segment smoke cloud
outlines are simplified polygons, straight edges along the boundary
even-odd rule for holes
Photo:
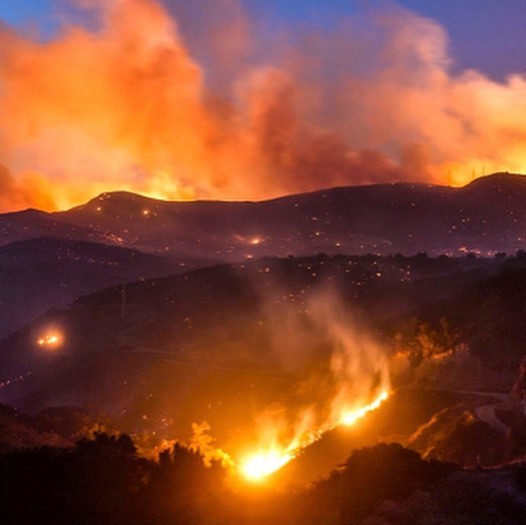
[[[288,39],[281,35],[268,46],[257,37],[264,33],[235,0],[190,3],[178,1],[166,5],[154,0],[114,0],[107,2],[91,0],[80,4],[90,12],[93,23],[82,25],[67,21],[56,35],[45,42],[0,26],[0,148],[2,211],[33,205],[52,210],[77,204],[103,191],[125,189],[166,199],[195,198],[258,199],[336,185],[410,180],[423,182],[461,184],[483,174],[499,170],[522,171],[526,162],[526,77],[516,74],[499,83],[474,70],[452,74],[446,31],[436,23],[394,5],[344,20],[332,33],[314,32]]]
[[[282,391],[280,401],[276,400],[255,415],[257,445],[268,451],[274,448],[291,454],[319,439],[322,434],[342,424],[350,424],[368,412],[368,407],[383,394],[387,395],[390,389],[389,365],[387,355],[367,330],[356,312],[344,303],[340,295],[333,288],[324,286],[308,293],[301,304],[267,298],[269,304],[264,310],[265,323],[269,325],[274,338],[271,342],[269,351],[273,351],[280,369],[284,370],[297,379],[287,394]]]

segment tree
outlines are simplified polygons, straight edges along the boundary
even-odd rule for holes
[[[433,461],[429,462],[422,460],[419,454],[396,443],[387,444],[382,443],[375,446],[354,451],[344,465],[341,477],[341,495],[340,520],[343,525],[354,525],[371,513],[381,502],[388,500],[399,500],[407,498],[415,489],[425,489],[439,479],[455,471],[458,467],[450,464]]]
[[[206,466],[202,455],[176,442],[171,450],[166,450],[160,454],[158,463],[151,472],[147,493],[148,507],[153,510],[149,521],[158,524],[172,523],[183,524],[191,524],[200,522],[205,514],[213,514],[220,513],[220,508],[224,499],[224,479],[226,472],[218,462],[213,461],[210,466]]]

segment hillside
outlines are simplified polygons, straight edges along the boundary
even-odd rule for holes
[[[50,307],[64,305],[73,301],[79,296],[116,284],[147,277],[153,277],[177,273],[185,269],[172,261],[133,250],[105,244],[59,239],[47,237],[39,237],[32,239],[14,242],[0,247],[0,304],[2,311],[0,318],[0,337],[4,336],[43,313]]]
[[[496,174],[478,179],[462,188],[413,184],[391,184],[335,188],[260,202],[217,202],[213,201],[175,202],[160,201],[125,192],[105,193],[83,205],[67,211],[48,214],[33,210],[0,216],[0,239],[3,243],[39,236],[45,231],[54,237],[102,242],[183,259],[193,257],[232,262],[264,256],[313,255],[321,252],[355,254],[413,254],[419,252],[460,254],[472,251],[483,254],[501,251],[514,252],[524,246],[526,181],[521,175]]]
[[[0,341],[1,368],[4,374],[0,400],[30,411],[58,405],[89,406],[109,414],[117,427],[136,433],[155,431],[157,438],[189,437],[193,423],[208,422],[220,446],[236,451],[239,436],[249,436],[254,432],[253,417],[277,401],[293,409],[302,399],[301,392],[311,389],[337,341],[327,327],[348,331],[349,336],[367,332],[394,360],[402,348],[409,371],[401,373],[393,366],[393,379],[420,387],[423,380],[435,388],[500,388],[510,391],[523,350],[512,334],[519,333],[523,317],[514,317],[508,326],[508,345],[503,348],[498,325],[477,325],[478,309],[469,306],[461,319],[456,313],[475,288],[481,292],[472,299],[478,304],[490,303],[495,293],[503,293],[503,302],[493,308],[497,319],[515,300],[504,288],[507,272],[525,272],[521,259],[429,258],[421,255],[413,257],[359,257],[271,258],[234,265],[223,265],[159,279],[146,279],[81,297],[66,309],[52,309],[29,326]],[[399,425],[412,416],[409,410],[401,422],[380,427],[389,434],[400,432],[406,438],[434,414],[426,410],[410,426]],[[65,343],[55,349],[36,344],[51,330],[59,330]],[[461,353],[464,344],[480,362]],[[480,344],[482,334],[491,344]],[[523,266],[509,270],[509,264]]]
[[[497,174],[477,180],[463,188],[408,184],[374,185],[336,188],[261,202],[182,202],[176,203],[162,202],[124,193],[105,194],[76,209],[54,215],[56,219],[115,234],[126,244],[150,251],[168,247],[171,251],[214,256],[223,260],[233,261],[252,256],[312,255],[321,252],[355,254],[376,253],[384,255],[398,253],[413,254],[423,250],[433,254],[448,253],[515,251],[523,246],[526,215],[523,205],[526,194],[526,180],[517,175]]]

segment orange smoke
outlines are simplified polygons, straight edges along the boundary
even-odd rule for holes
[[[320,439],[324,433],[339,425],[352,426],[369,413],[379,408],[384,401],[388,399],[390,393],[385,390],[379,393],[375,399],[368,404],[352,410],[343,412],[341,419],[329,423],[324,427],[311,429],[305,428],[290,441],[282,444],[274,440],[265,444],[262,448],[242,459],[239,465],[239,471],[248,481],[259,482],[283,467],[302,453],[303,449]]]
[[[210,8],[213,25],[204,15],[202,37],[214,39],[213,53],[208,58],[216,68],[194,58],[180,36],[177,22],[157,0],[117,0],[110,2],[87,2],[97,12],[101,25],[91,30],[70,24],[49,42],[39,42],[4,27],[0,31],[0,166],[1,211],[31,206],[53,209],[75,205],[103,191],[123,189],[168,199],[193,198],[257,199],[335,185],[404,180],[462,184],[477,176],[497,170],[526,171],[526,78],[517,74],[500,84],[473,70],[452,75],[445,32],[438,24],[397,7],[342,22],[341,28],[330,35],[310,35],[297,45],[274,46],[256,66],[239,49],[258,49],[258,42],[249,42],[250,24],[234,0],[215,0]],[[234,25],[217,17],[223,11],[239,13]]]
[[[273,303],[272,308],[281,321],[282,330],[277,330],[276,352],[286,366],[292,366],[296,375],[301,377],[290,400],[272,404],[265,410],[255,416],[256,440],[239,455],[238,467],[241,474],[251,480],[259,481],[291,461],[305,448],[321,438],[324,433],[340,425],[349,426],[353,425],[370,412],[377,409],[389,396],[390,382],[387,357],[379,346],[364,330],[332,290],[323,290],[312,294],[303,305],[301,314],[296,307],[279,308]]]

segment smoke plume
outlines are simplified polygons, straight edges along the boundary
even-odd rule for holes
[[[93,23],[80,25],[67,18],[58,32],[46,41],[0,26],[0,156],[3,211],[31,205],[51,209],[75,205],[103,191],[125,189],[167,199],[196,198],[257,199],[337,185],[407,180],[424,182],[462,184],[477,176],[497,170],[521,171],[526,161],[526,77],[516,74],[499,83],[474,70],[452,73],[446,31],[435,22],[393,5],[343,20],[331,34],[321,31],[288,38],[280,34],[270,45],[258,38],[265,33],[236,0],[198,1],[192,10],[187,2],[177,1],[165,4],[155,0],[81,1]]]
[[[319,439],[323,433],[342,424],[352,424],[368,412],[378,407],[388,394],[390,389],[389,367],[387,356],[359,319],[343,302],[340,296],[334,289],[324,287],[309,293],[301,305],[270,301],[265,315],[266,323],[273,328],[274,338],[270,346],[279,362],[278,366],[297,377],[297,381],[288,393],[282,393],[281,397],[255,416],[257,444],[267,451],[274,449],[292,454]]]

